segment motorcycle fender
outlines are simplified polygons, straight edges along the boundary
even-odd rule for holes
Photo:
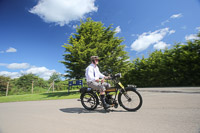
[[[137,90],[136,87],[125,87],[125,89],[121,89],[120,93],[124,93],[126,89],[127,90],[130,89]]]
[[[127,87],[124,89],[130,89],[137,90],[137,88],[135,87]]]
[[[99,104],[99,99],[97,95],[95,94],[91,88],[83,87],[79,90],[81,94],[88,92],[92,93],[96,98],[97,100],[97,104]],[[81,97],[81,96],[80,95],[80,97]]]
[[[83,87],[81,88],[80,88],[79,92],[82,93],[86,92],[87,91],[87,87]]]

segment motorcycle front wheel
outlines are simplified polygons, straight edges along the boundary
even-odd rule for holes
[[[125,110],[130,111],[136,111],[141,108],[143,102],[142,97],[139,92],[132,88],[126,88],[126,91],[125,91],[121,93],[119,93],[118,98],[119,103]]]
[[[92,110],[96,109],[96,108],[98,104],[98,100],[97,96],[94,95],[96,94],[89,92],[84,92],[86,93],[82,93],[80,97],[82,106],[86,109],[88,110]]]

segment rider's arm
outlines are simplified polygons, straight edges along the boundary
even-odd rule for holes
[[[97,68],[97,71],[100,78],[104,79],[105,77],[106,76],[102,74],[99,70],[99,68]]]

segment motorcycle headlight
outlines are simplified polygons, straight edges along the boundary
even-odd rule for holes
[[[114,77],[121,78],[121,73],[118,73],[114,75],[116,76]]]
[[[129,87],[134,87],[134,88],[138,86],[134,85],[126,85]]]

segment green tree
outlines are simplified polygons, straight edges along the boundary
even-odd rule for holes
[[[17,79],[16,84],[17,88],[21,89],[25,91],[31,89],[32,87],[32,83],[34,80],[34,87],[46,87],[46,81],[45,83],[44,79],[40,78],[37,76],[33,74],[25,74],[23,75]]]
[[[7,82],[11,80],[9,77],[1,76],[0,77],[0,91],[5,91],[7,87]]]
[[[200,32],[198,35],[198,39],[188,41],[185,45],[180,43],[174,45],[172,49],[166,49],[163,51],[157,51],[157,50],[151,53],[148,58],[144,58],[140,59],[138,58],[134,60],[132,64],[132,68],[126,73],[122,81],[126,84],[135,84],[141,87],[160,86],[199,86],[200,84]]]
[[[61,75],[58,73],[54,72],[50,77],[48,81],[50,82],[48,83],[52,83],[53,81],[60,82],[61,80]]]
[[[91,63],[89,58],[93,55],[95,55],[99,56],[102,60],[101,60],[99,65],[102,72],[113,73],[122,72],[120,73],[125,73],[128,69],[129,63],[127,53],[124,49],[125,45],[120,45],[123,41],[123,39],[118,37],[115,37],[116,31],[115,33],[115,29],[111,30],[113,28],[110,26],[105,28],[101,22],[96,22],[88,18],[85,23],[82,20],[80,26],[77,26],[76,31],[78,33],[75,33],[69,37],[69,39],[68,44],[64,44],[63,46],[65,49],[64,59],[63,63],[67,69],[67,73],[66,77],[79,79],[84,77],[86,67]]]

